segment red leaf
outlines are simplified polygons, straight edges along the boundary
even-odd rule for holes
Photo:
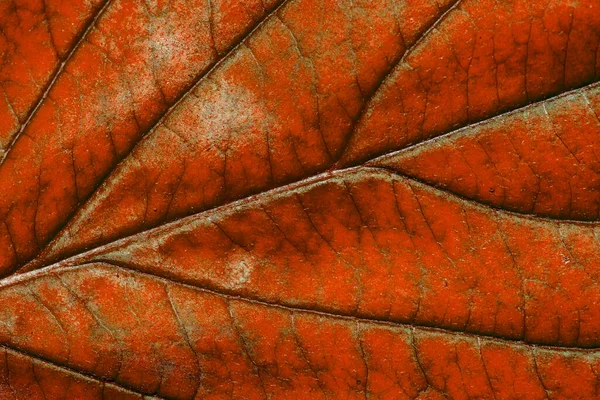
[[[598,217],[600,210],[600,101],[597,87],[600,9],[591,2],[560,0],[357,0],[201,1],[143,2],[112,0],[98,5],[17,3],[0,9],[1,46],[8,46],[0,72],[3,77],[5,123],[0,124],[0,297],[0,340],[5,362],[0,364],[0,398],[310,398],[566,398],[597,398],[600,336],[600,247]]]

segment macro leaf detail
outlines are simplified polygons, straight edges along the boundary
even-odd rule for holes
[[[0,399],[106,398],[225,399],[349,398],[430,399],[597,399],[600,352],[600,87],[600,5],[592,1],[560,0],[208,0],[71,2],[10,0],[0,4],[0,78],[0,360]]]

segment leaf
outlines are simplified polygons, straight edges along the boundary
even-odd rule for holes
[[[0,170],[0,250],[0,341],[6,360],[0,372],[0,393],[7,398],[154,396],[160,398],[461,398],[595,398],[600,344],[598,204],[599,103],[597,49],[600,44],[600,11],[595,4],[562,0],[363,1],[303,0],[240,2],[232,0],[145,3],[114,0],[98,8],[79,37],[18,130],[6,131],[13,136]]]

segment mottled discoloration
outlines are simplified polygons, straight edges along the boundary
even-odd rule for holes
[[[0,364],[0,393],[37,384],[25,370],[31,362],[59,390],[66,380],[77,386],[67,389],[73,391],[82,385],[90,391],[85,398],[103,398],[96,393],[98,382],[110,382],[108,389],[125,388],[166,398],[201,399],[213,396],[220,398],[287,398],[298,395],[318,399],[338,394],[353,398],[386,397],[408,399],[438,393],[454,399],[481,397],[543,399],[547,391],[561,398],[594,398],[596,383],[595,371],[600,365],[598,351],[573,348],[536,347],[523,343],[408,325],[384,323],[366,318],[344,317],[298,308],[244,300],[121,269],[107,264],[90,264],[80,267],[54,269],[52,273],[82,298],[71,311],[81,316],[81,329],[71,334],[51,328],[57,324],[68,324],[68,314],[61,314],[59,305],[47,307],[37,300],[27,306],[5,301],[21,288],[43,287],[50,277],[41,275],[24,279],[16,286],[2,288],[0,298],[19,320],[18,332],[0,327],[1,342],[20,349],[21,353],[2,349],[7,355],[7,365]],[[87,330],[100,323],[120,341],[118,348],[108,347],[86,334]],[[82,352],[74,353],[68,361],[56,358],[53,347],[64,341],[81,343]],[[7,336],[26,338],[36,330],[45,336],[46,344],[30,338],[13,344]],[[41,354],[46,359],[64,367],[53,367],[29,357],[29,353]],[[72,369],[81,370],[83,374],[99,374],[101,380],[74,375]],[[17,384],[9,374],[22,367]],[[112,367],[101,374],[96,368],[99,364]]]
[[[261,191],[309,176],[330,167],[338,157],[363,107],[394,64],[430,25],[435,22],[452,3],[437,5],[430,1],[356,1],[347,4],[332,0],[290,0],[274,13],[187,96],[161,124],[135,148],[131,154],[79,211],[39,258],[42,263],[133,233]],[[372,36],[365,36],[362,29],[368,29]]]
[[[0,159],[0,226],[0,275],[5,275],[40,252],[72,215],[141,138],[165,115],[171,111],[179,100],[198,81],[249,31],[279,2],[250,2],[244,7],[236,0],[214,0],[213,10],[206,8],[206,0],[159,2],[113,0],[105,6],[68,59],[36,110],[6,155]]]
[[[600,99],[597,83],[600,40],[600,11],[594,2],[563,0],[200,0],[146,1],[118,0],[74,6],[69,2],[8,0],[0,5],[0,49],[8,43],[0,73],[0,113],[0,229],[0,399],[62,398],[275,399],[299,398],[488,399],[598,398],[600,292],[599,169]],[[39,66],[30,56],[39,49]]]

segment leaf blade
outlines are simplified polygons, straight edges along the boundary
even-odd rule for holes
[[[473,128],[468,127],[378,159],[368,164],[393,169],[398,172],[457,194],[501,209],[559,219],[598,220],[598,199],[596,195],[598,175],[594,152],[600,127],[597,114],[598,84],[593,84],[558,97],[530,105],[525,108],[479,124]]]
[[[597,224],[547,220],[498,211],[398,176],[386,170],[363,167],[324,176],[310,183],[262,195],[142,233],[61,262],[56,267],[97,262],[106,262],[225,293],[278,304],[406,323],[415,323],[546,344],[596,346],[600,338],[592,324],[596,310],[587,302],[599,295],[594,284],[597,274],[594,260],[598,257]],[[553,306],[556,302],[567,303],[560,310]]]

